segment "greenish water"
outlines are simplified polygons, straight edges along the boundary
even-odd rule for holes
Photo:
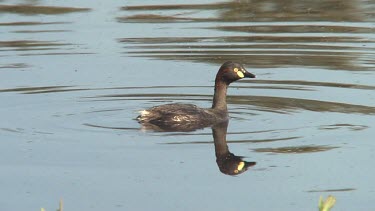
[[[375,156],[374,136],[375,94],[374,90],[375,52],[375,4],[370,1],[188,1],[126,1],[10,1],[0,1],[0,126],[0,185],[0,210],[57,209],[60,197],[64,200],[65,210],[305,210],[316,210],[319,196],[333,194],[338,200],[333,210],[370,210],[374,209],[375,169],[370,165]],[[232,84],[228,91],[230,118],[228,128],[207,128],[191,132],[163,132],[145,131],[134,119],[140,110],[166,103],[193,103],[203,107],[210,107],[213,93],[214,77],[220,65],[227,60],[239,61],[258,78],[243,80]],[[257,163],[237,176],[225,175],[219,166],[223,164],[218,158],[228,152],[247,162]]]

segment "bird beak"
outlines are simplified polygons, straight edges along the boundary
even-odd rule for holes
[[[257,77],[253,74],[244,69],[244,77],[247,78],[254,78]]]

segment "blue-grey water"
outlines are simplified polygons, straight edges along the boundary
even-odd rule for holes
[[[333,210],[373,210],[375,197],[375,168],[371,165],[375,157],[374,128],[375,102],[375,2],[362,0],[348,1],[329,0],[309,1],[210,1],[95,1],[1,0],[0,8],[0,210],[57,210],[59,199],[63,200],[64,210],[167,210],[317,210],[318,197],[332,195],[338,200]],[[211,128],[188,132],[165,132],[145,131],[134,119],[140,110],[166,103],[193,103],[203,107],[211,107],[214,77],[221,64],[228,60],[238,61],[258,77],[233,83],[228,91],[230,119],[226,138],[230,153],[257,164],[238,176],[223,175],[216,162],[214,141]]]

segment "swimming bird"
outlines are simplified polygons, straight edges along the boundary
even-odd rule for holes
[[[227,89],[229,85],[233,82],[243,78],[255,78],[255,75],[247,71],[241,64],[227,60],[219,69],[216,75],[213,100],[211,108],[201,108],[192,104],[182,104],[178,103],[156,106],[146,110],[140,111],[140,115],[135,119],[148,129],[167,131],[190,131],[214,125],[228,120],[228,112],[226,99]]]

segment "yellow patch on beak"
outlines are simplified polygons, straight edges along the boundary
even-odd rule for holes
[[[240,78],[244,78],[244,76],[243,72],[238,69],[239,68],[234,68],[233,70],[236,74],[237,72],[237,74]]]
[[[238,171],[240,171],[244,168],[245,164],[242,160],[238,165],[237,168]]]
[[[238,71],[237,74],[240,78],[244,78],[244,73],[242,71]]]

